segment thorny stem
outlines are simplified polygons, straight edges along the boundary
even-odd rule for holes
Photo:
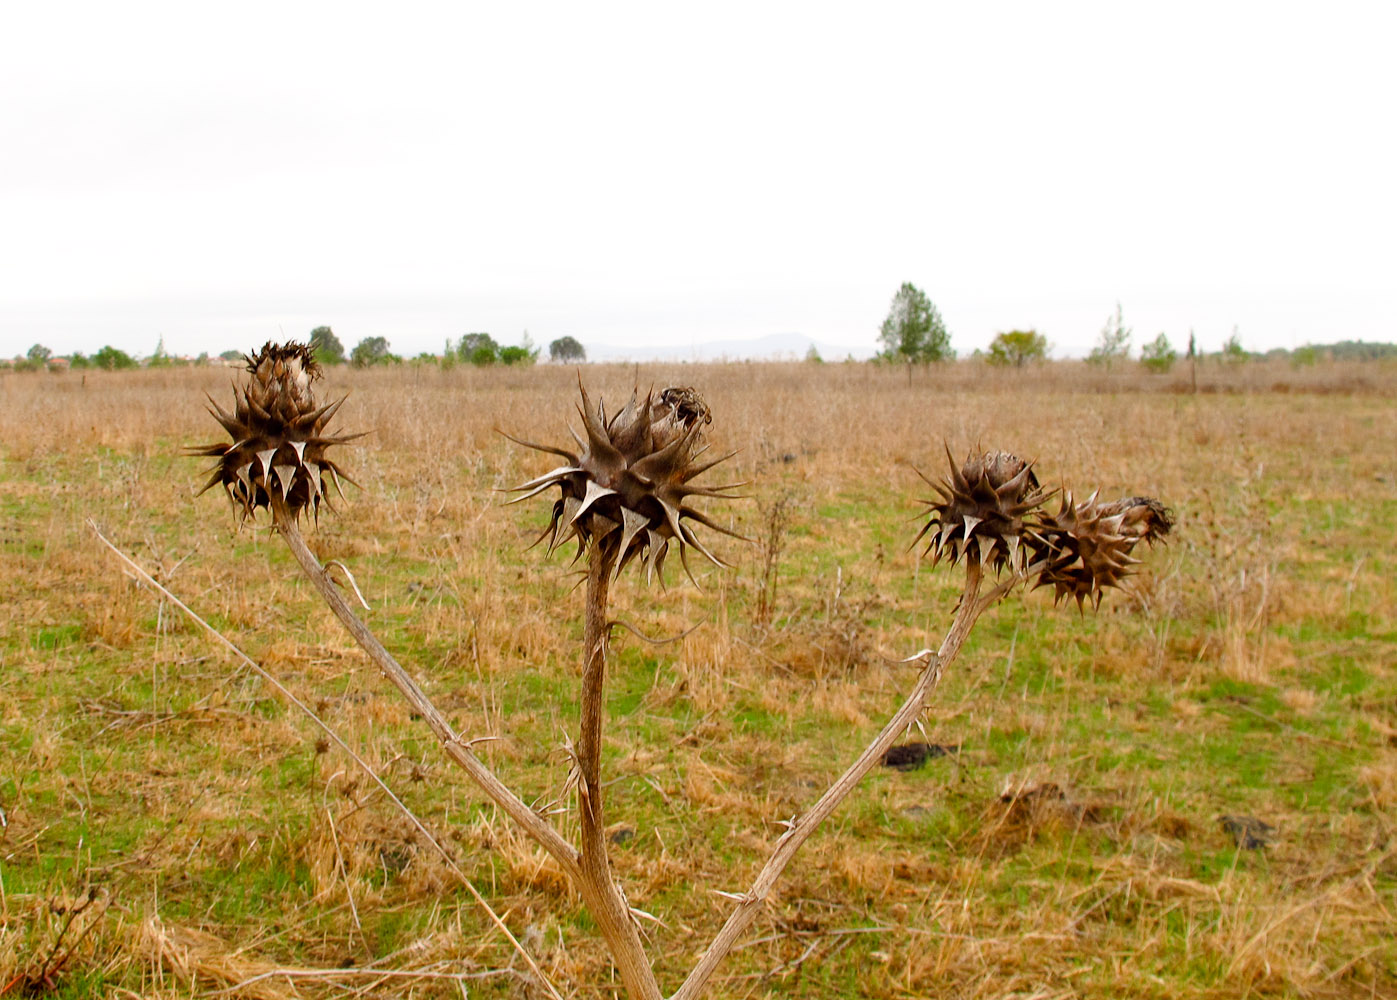
[[[1008,589],[1003,583],[983,599],[978,599],[982,573],[979,561],[968,561],[966,581],[953,624],[935,653],[925,649],[918,658],[926,658],[926,665],[907,699],[872,742],[806,814],[791,825],[741,901],[671,1000],[691,1000],[702,992],[710,976],[758,914],[779,876],[804,842],[833,811],[921,713],[928,697],[939,681],[945,667],[953,661],[981,613]]]
[[[578,883],[608,945],[629,995],[640,1000],[660,1000],[661,994],[622,890],[612,876],[606,844],[603,793],[600,771],[608,627],[607,610],[611,566],[600,544],[590,546],[585,599],[584,656],[577,749],[579,815],[581,832],[581,878]]]
[[[388,680],[395,685],[440,740],[449,758],[458,765],[517,823],[555,859],[570,878],[577,882],[581,875],[578,852],[550,825],[497,778],[454,730],[413,679],[400,665],[356,614],[303,539],[295,522],[280,498],[273,495],[273,520],[278,531],[305,573],[327,604]]]

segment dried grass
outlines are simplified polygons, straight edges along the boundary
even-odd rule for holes
[[[902,553],[917,483],[907,467],[938,468],[940,444],[1009,446],[1066,481],[1164,496],[1181,516],[1176,540],[1155,554],[1133,597],[1113,595],[1099,618],[1052,611],[1041,593],[1007,606],[937,699],[925,739],[963,744],[957,759],[874,776],[801,857],[715,994],[729,996],[880,996],[1378,996],[1397,993],[1391,836],[1397,829],[1397,714],[1389,697],[1397,656],[1383,639],[1397,613],[1391,578],[1397,462],[1375,443],[1397,438],[1391,366],[1205,369],[1196,399],[1179,373],[1159,379],[1056,364],[1026,375],[959,366],[912,373],[830,364],[647,367],[640,382],[701,384],[716,413],[714,436],[762,504],[797,495],[772,570],[760,546],[725,549],[739,569],[654,594],[620,587],[614,614],[655,639],[699,629],[666,647],[617,633],[619,669],[634,676],[609,749],[616,819],[643,818],[615,862],[632,900],[666,922],[647,929],[665,983],[673,983],[725,911],[712,890],[739,891],[782,820],[810,804],[851,744],[885,713],[902,676],[890,663],[944,625],[949,584]],[[424,816],[559,982],[606,996],[607,968],[558,869],[439,768],[406,714],[300,586],[259,527],[238,532],[215,500],[190,506],[195,464],[171,457],[180,443],[213,439],[198,393],[227,394],[227,373],[170,371],[0,378],[0,720],[7,738],[0,752],[0,878],[54,864],[53,884],[0,896],[0,988],[57,934],[51,902],[78,893],[89,870],[114,899],[74,953],[73,966],[141,996],[200,996],[276,970],[328,971],[371,956],[399,969],[501,974],[470,982],[473,995],[522,995],[499,939],[458,908],[439,860],[266,696],[93,555],[76,526],[89,514],[252,647],[423,807]],[[491,429],[560,441],[576,373],[410,369],[331,373],[350,394],[342,426],[375,431],[348,463],[366,487],[311,537],[319,553],[349,563],[393,645],[409,650],[435,700],[473,736],[500,737],[481,751],[545,805],[558,797],[565,771],[557,750],[572,721],[576,601],[565,563],[515,555],[541,524],[497,511],[492,490],[537,471]],[[349,995],[373,981],[348,974],[334,980],[272,976],[240,988],[244,996]],[[1237,853],[1215,820],[1224,811],[1264,814],[1284,835],[1265,851]],[[282,937],[247,912],[204,918],[229,883],[268,893]],[[584,376],[614,403],[630,393],[633,369],[590,366]],[[378,983],[370,994],[460,995],[455,980]],[[739,531],[761,537],[762,510],[756,502],[721,512]],[[389,946],[374,939],[377,919],[400,913],[406,926]],[[277,865],[305,879],[274,891],[253,880]],[[1346,669],[1375,679],[1371,692],[1347,688]],[[1244,781],[1238,771],[1257,758],[1274,762]],[[51,649],[38,636],[75,630]],[[767,610],[751,614],[764,579]]]

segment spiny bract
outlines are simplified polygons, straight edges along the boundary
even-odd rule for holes
[[[1048,560],[1034,588],[1053,585],[1055,604],[1065,595],[1073,595],[1081,609],[1088,597],[1097,608],[1106,587],[1117,586],[1140,561],[1130,554],[1141,539],[1151,544],[1167,535],[1173,526],[1173,515],[1162,503],[1150,497],[1132,497],[1099,504],[1094,494],[1083,503],[1075,505],[1070,494],[1064,494],[1059,512],[1042,516],[1039,529],[1040,537],[1034,542],[1035,558]]]
[[[953,564],[964,558],[972,558],[999,571],[1007,565],[1015,573],[1025,567],[1026,542],[1034,525],[1024,520],[1052,494],[1042,490],[1029,462],[1003,451],[987,452],[978,457],[970,456],[959,466],[946,448],[951,477],[938,483],[917,472],[942,498],[922,500],[929,508],[930,518],[913,541],[913,547],[930,531],[930,539],[924,554],[932,554],[934,563],[945,557]]]
[[[234,414],[228,414],[210,397],[210,412],[233,438],[232,443],[191,447],[189,453],[219,458],[200,494],[221,483],[245,520],[260,507],[270,509],[274,495],[297,519],[308,506],[316,516],[322,499],[328,505],[327,480],[340,490],[339,477],[349,478],[325,454],[327,448],[360,435],[327,436],[324,429],[344,399],[318,407],[311,386],[323,374],[308,345],[292,342],[279,346],[270,342],[246,360],[251,379],[235,392]]]
[[[547,538],[549,552],[576,535],[579,555],[598,545],[605,567],[614,574],[639,555],[646,566],[647,578],[660,573],[671,541],[677,541],[685,570],[690,576],[686,550],[692,545],[717,566],[727,565],[700,542],[689,521],[741,538],[684,502],[692,495],[731,499],[736,483],[717,487],[690,486],[691,480],[731,455],[705,462],[696,461],[706,450],[702,433],[712,414],[694,389],[673,387],[639,398],[635,392],[624,409],[608,418],[601,403],[594,404],[583,387],[580,408],[586,439],[573,431],[580,453],[512,438],[516,443],[562,457],[567,463],[509,491],[523,493],[509,502],[520,502],[557,485],[560,489],[549,525],[537,541]]]

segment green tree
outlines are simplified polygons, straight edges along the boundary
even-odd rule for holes
[[[586,361],[584,346],[572,336],[564,336],[549,343],[550,361],[562,363],[579,363]]]
[[[1224,344],[1221,351],[1221,356],[1224,361],[1234,364],[1244,362],[1249,359],[1249,354],[1242,346],[1239,333],[1235,325],[1232,334]]]
[[[538,355],[538,350],[522,346],[508,346],[500,348],[498,358],[504,365],[514,365],[529,366],[536,362]]]
[[[138,363],[130,355],[110,345],[106,345],[93,355],[92,362],[95,366],[109,370],[129,369],[138,367]]]
[[[461,339],[458,351],[460,359],[464,362],[479,366],[489,366],[500,360],[500,347],[489,333],[479,332],[464,334]]]
[[[1307,344],[1291,352],[1290,359],[1292,366],[1298,368],[1315,366],[1319,359],[1319,349],[1313,345]]]
[[[1165,333],[1161,332],[1152,342],[1141,347],[1141,362],[1148,371],[1155,374],[1165,374],[1171,370],[1177,359],[1177,354]]]
[[[387,362],[390,358],[389,349],[389,343],[386,338],[377,336],[365,338],[358,343],[351,352],[350,361],[353,366],[360,368]]]
[[[221,352],[218,356],[221,360],[234,362],[243,360],[245,356],[242,351],[234,349],[230,349]]]
[[[950,338],[939,312],[925,293],[909,282],[904,282],[893,298],[888,314],[882,325],[879,339],[885,349],[878,355],[882,360],[924,363],[952,360],[955,355],[950,345]]]
[[[1022,367],[1029,363],[1044,360],[1047,355],[1049,345],[1045,336],[1033,330],[1022,331],[1016,330],[997,334],[990,346],[986,361],[991,365]]]
[[[310,344],[315,360],[323,365],[335,365],[344,363],[345,359],[344,348],[341,342],[333,332],[331,327],[327,325],[314,328],[310,334]]]
[[[1091,363],[1105,366],[1109,370],[1116,362],[1129,359],[1132,329],[1124,325],[1122,306],[1118,301],[1114,315],[1109,317],[1099,336],[1097,345],[1089,354],[1087,360]]]
[[[43,345],[36,343],[28,351],[26,355],[29,366],[35,369],[39,369],[45,367],[52,356],[51,350]]]
[[[92,361],[81,352],[73,352],[70,356],[70,369],[85,369],[91,367]]]

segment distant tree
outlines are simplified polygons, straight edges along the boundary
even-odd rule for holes
[[[1165,374],[1171,370],[1177,359],[1177,353],[1173,348],[1166,334],[1162,332],[1153,341],[1141,347],[1141,362],[1148,371],[1155,374]]]
[[[806,352],[804,360],[808,363],[817,364],[822,364],[823,360],[815,345],[812,343]]]
[[[530,366],[536,362],[539,354],[538,349],[531,349],[527,345],[501,347],[499,354],[499,360],[506,365]]]
[[[333,332],[331,326],[318,326],[310,332],[310,344],[315,360],[324,365],[335,365],[344,363],[345,359],[344,348],[341,342]]]
[[[1029,363],[1044,360],[1047,355],[1049,345],[1045,336],[1033,330],[1023,331],[1016,330],[997,334],[990,346],[986,361],[991,365],[1022,367]]]
[[[390,361],[389,343],[385,337],[366,337],[358,343],[351,352],[350,361],[353,366],[361,368]]]
[[[1235,325],[1232,334],[1224,344],[1220,353],[1223,360],[1229,363],[1240,363],[1249,360],[1249,354],[1242,346],[1239,333]]]
[[[1307,344],[1294,350],[1290,355],[1291,365],[1297,368],[1314,366],[1319,361],[1319,349],[1312,345]]]
[[[36,369],[44,367],[52,356],[51,350],[43,345],[36,343],[28,350],[26,357],[29,365]]]
[[[480,332],[466,333],[461,339],[458,351],[460,359],[464,362],[479,366],[494,365],[499,359],[500,347],[489,333]]]
[[[234,362],[243,360],[245,356],[243,352],[235,349],[231,349],[221,352],[218,356],[221,360]]]
[[[1105,366],[1109,370],[1118,361],[1123,361],[1129,358],[1132,330],[1124,325],[1122,307],[1118,301],[1114,316],[1109,317],[1099,336],[1097,345],[1089,354],[1087,360],[1091,363]]]
[[[1200,355],[1198,350],[1195,331],[1190,327],[1187,355],[1190,373],[1191,390],[1196,395],[1198,391],[1197,372]]]
[[[92,362],[97,367],[109,370],[129,369],[138,367],[136,360],[126,353],[107,344],[93,355]]]
[[[884,348],[879,357],[884,360],[922,363],[937,362],[954,359],[955,354],[950,345],[950,338],[939,312],[925,293],[910,282],[904,282],[894,297],[880,331],[880,341]]]
[[[165,348],[162,334],[159,338],[155,350],[148,360],[148,367],[165,367],[172,364],[172,360]]]
[[[541,352],[534,342],[526,329],[518,346],[504,347],[500,349],[500,360],[507,365],[515,365],[530,366],[536,363]]]
[[[582,344],[570,335],[553,340],[549,345],[550,361],[564,363],[580,363],[586,360],[585,351]]]
[[[92,361],[80,352],[73,352],[70,356],[70,369],[85,369],[91,367]]]

